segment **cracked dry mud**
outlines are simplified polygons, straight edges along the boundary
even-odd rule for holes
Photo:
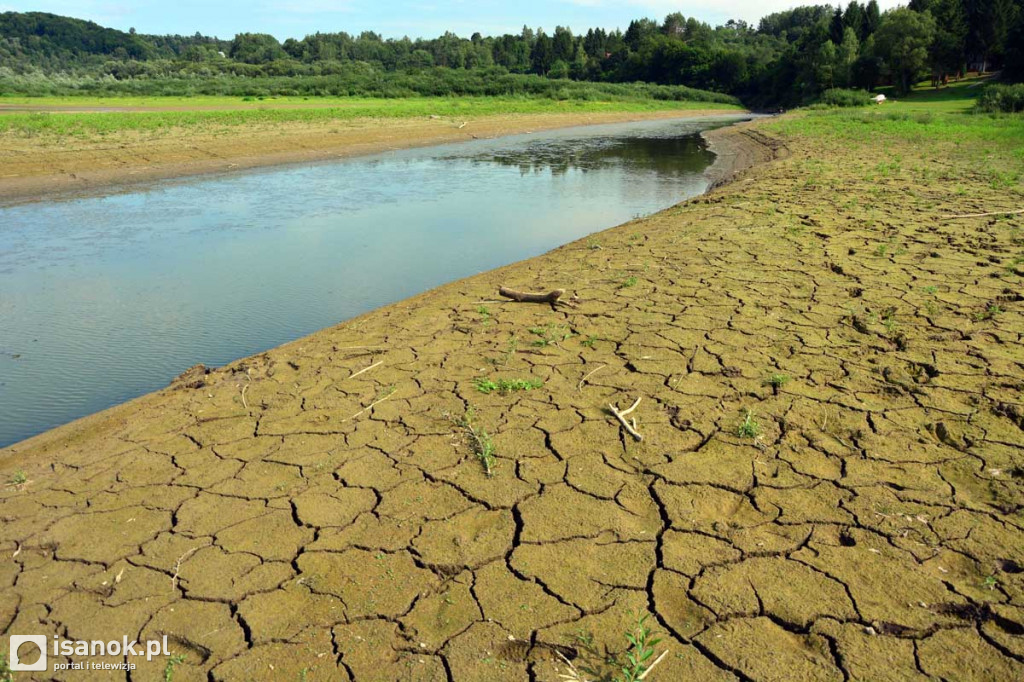
[[[786,155],[699,199],[558,249],[551,254],[446,286],[219,370],[187,374],[168,388],[0,452],[3,475],[23,469],[29,479],[0,497],[0,630],[84,639],[169,636],[172,650],[186,656],[173,680],[556,680],[566,667],[554,652],[606,674],[635,612],[649,612],[670,653],[651,677],[658,680],[1018,680],[1024,677],[1024,347],[1020,283],[1006,235],[1023,220],[939,221],[937,216],[964,208],[964,201],[898,177],[864,179],[870,140],[821,171],[844,191],[803,184],[807,160],[840,156],[826,141],[792,139]],[[500,283],[532,291],[563,287],[579,297],[574,308],[501,302],[493,295]],[[475,426],[492,434],[497,468],[487,478],[460,423],[471,407]],[[981,209],[1013,208],[1008,193],[969,178],[969,202]],[[543,387],[509,394],[479,392],[475,378],[540,378]],[[638,395],[639,444],[604,411],[609,402],[628,407]],[[162,679],[165,662],[157,660],[134,671],[131,680]],[[907,146],[903,163],[956,164]],[[719,134],[719,148],[735,151],[748,139],[736,130]],[[756,426],[751,438],[738,435],[748,409]]]

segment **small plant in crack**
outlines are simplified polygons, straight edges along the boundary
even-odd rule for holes
[[[531,334],[540,337],[533,341],[531,345],[535,347],[545,347],[554,345],[571,337],[573,333],[564,325],[555,326],[550,324],[543,327],[535,327],[528,330]]]
[[[3,653],[0,653],[0,682],[13,682],[14,678],[8,662],[7,655]]]
[[[20,486],[26,483],[28,480],[27,474],[22,470],[16,470],[11,476],[9,480],[9,484],[15,486]]]
[[[777,373],[775,373],[766,378],[763,384],[771,386],[774,388],[780,388],[792,379],[788,375]]]
[[[507,366],[510,362],[518,348],[518,338],[514,335],[507,341],[505,349],[498,358],[487,358],[485,361],[494,366]]]
[[[989,305],[985,311],[977,313],[973,316],[974,321],[978,322],[993,319],[1004,311],[1002,309],[999,305]]]
[[[185,662],[186,658],[183,654],[172,654],[167,661],[164,670],[164,682],[173,682],[174,671],[177,666]]]
[[[737,435],[742,438],[757,439],[761,432],[761,427],[759,423],[756,419],[753,411],[749,409],[745,409],[745,415],[743,420],[738,427],[737,431]]]
[[[630,276],[618,285],[618,289],[625,289],[634,287],[637,284],[638,280],[636,276]]]
[[[465,430],[473,452],[481,463],[487,476],[491,477],[496,466],[496,448],[489,433],[477,423],[475,412],[471,406],[457,423]]]
[[[982,583],[983,587],[990,590],[995,590],[999,583],[997,579],[994,575],[990,575],[985,577]]]
[[[478,391],[485,394],[489,394],[496,391],[502,394],[520,391],[528,391],[542,387],[544,382],[540,379],[535,378],[525,379],[500,379],[494,380],[487,378],[480,378],[475,381],[475,386]]]
[[[581,341],[580,344],[589,348],[594,348],[596,342],[602,340],[599,336],[589,335],[586,339]]]
[[[636,615],[636,621],[631,630],[625,632],[625,637],[630,646],[625,655],[626,661],[620,666],[621,674],[616,678],[617,682],[636,682],[647,678],[650,671],[663,659],[667,652],[663,652],[657,659],[653,659],[655,648],[662,640],[654,636],[653,632],[646,624],[649,614]]]

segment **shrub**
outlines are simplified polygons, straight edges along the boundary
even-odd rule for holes
[[[820,103],[832,107],[855,107],[868,105],[871,101],[871,96],[867,91],[863,90],[833,88],[824,91],[821,96]]]
[[[998,112],[1013,113],[1024,112],[1024,83],[1011,85],[1003,84],[990,85],[983,90],[976,103],[976,108],[981,111],[994,113]]]

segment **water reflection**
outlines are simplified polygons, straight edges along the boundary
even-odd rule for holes
[[[222,177],[161,184],[116,195],[0,208],[0,446],[160,387],[197,361],[216,367],[449,281],[541,253],[563,243],[671,205],[705,190],[703,171],[712,158],[695,134],[712,122],[661,121],[560,131],[406,151],[348,161],[271,169]]]
[[[634,135],[627,137],[608,136],[550,141],[540,141],[469,157],[472,162],[484,165],[494,163],[518,168],[521,174],[536,173],[548,171],[555,175],[563,175],[572,170],[587,172],[616,167],[628,168],[634,171],[652,171],[663,177],[674,177],[701,172],[714,158],[699,133],[674,136],[658,135]]]

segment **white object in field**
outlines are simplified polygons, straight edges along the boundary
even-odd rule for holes
[[[226,58],[226,56],[224,52],[222,51],[218,51],[218,55],[222,58]]]
[[[875,103],[880,104],[886,101],[887,97],[883,94],[879,94],[872,98]]]

